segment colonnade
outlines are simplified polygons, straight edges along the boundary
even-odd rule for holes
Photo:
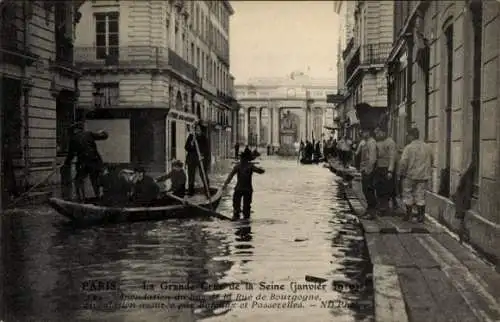
[[[298,116],[299,121],[296,141],[307,140],[320,139],[325,131],[323,127],[326,123],[326,107],[295,107],[273,106],[264,106],[260,107],[250,106],[240,106],[237,136],[237,140],[241,145],[260,146],[268,146],[279,147],[281,144],[281,120],[286,110]]]

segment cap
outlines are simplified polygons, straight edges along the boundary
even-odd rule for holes
[[[146,172],[144,167],[138,165],[134,167],[134,170],[135,172],[144,173]]]
[[[252,160],[253,158],[253,156],[250,150],[246,149],[241,153],[240,158],[244,160]]]

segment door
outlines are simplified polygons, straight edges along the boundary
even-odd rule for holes
[[[153,165],[154,161],[154,145],[151,140],[154,140],[154,128],[152,123],[146,113],[140,112],[138,113],[133,113],[131,120],[131,159],[134,165],[139,165],[144,167],[146,171],[150,171],[150,169]]]

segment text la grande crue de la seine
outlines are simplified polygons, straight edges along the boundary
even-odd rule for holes
[[[164,281],[158,282],[145,280],[142,284],[142,288],[145,290],[180,291],[191,291],[199,289],[202,289],[206,291],[214,291],[226,289],[238,291],[239,290],[277,291],[291,291],[294,293],[302,291],[326,291],[326,284],[314,283],[300,283],[292,281],[286,284],[284,283],[266,282],[262,281],[257,283],[244,282],[242,283],[210,284],[205,282],[200,284],[192,283],[175,283]]]

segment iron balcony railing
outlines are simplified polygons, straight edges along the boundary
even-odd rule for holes
[[[100,48],[94,46],[92,47],[74,47],[74,59],[77,65],[81,66],[82,69],[103,69],[115,67],[137,69],[137,68],[158,69],[170,68],[180,74],[198,83],[200,82],[197,68],[185,60],[171,49],[165,47],[143,46],[135,46]],[[101,55],[104,50],[108,55]]]
[[[387,43],[369,44],[361,46],[358,51],[357,49],[349,60],[345,62],[345,76],[346,80],[349,79],[359,66],[367,66],[383,64],[387,61],[389,55],[392,48],[392,43],[388,42]]]

